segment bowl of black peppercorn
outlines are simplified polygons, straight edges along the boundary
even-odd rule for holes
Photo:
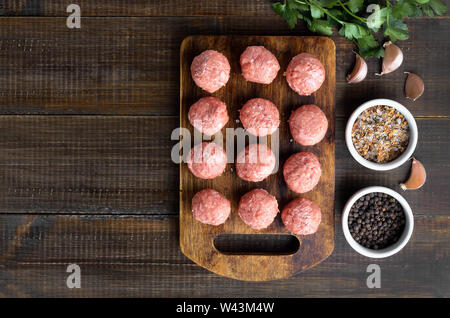
[[[388,257],[397,253],[407,244],[413,232],[414,222],[412,211],[408,203],[400,194],[393,190],[385,187],[373,186],[358,190],[347,202],[344,208],[342,216],[342,225],[345,238],[352,248],[359,253],[365,256],[373,258],[381,258]]]

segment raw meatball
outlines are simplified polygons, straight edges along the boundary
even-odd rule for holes
[[[322,140],[327,132],[328,124],[327,118],[321,109],[315,105],[303,105],[294,111],[289,118],[289,124],[291,133],[295,141],[305,146],[310,146],[316,144]]]
[[[275,104],[268,100],[260,98],[255,98],[246,102],[240,112],[240,120],[247,131],[252,134],[256,136],[264,136],[272,134],[278,127],[280,122],[280,117],[279,112]]]
[[[269,84],[275,79],[280,68],[278,61],[274,55],[268,50],[262,46],[250,46],[240,55],[240,62],[243,76],[247,81],[259,83],[264,84]]]
[[[286,78],[289,85],[292,89],[300,95],[309,95],[318,90],[325,80],[325,70],[321,62],[313,55],[306,53],[301,53],[293,58],[289,64],[286,73]]]
[[[231,207],[230,201],[224,196],[220,193],[212,189],[206,189],[196,193],[192,199],[192,210],[194,218],[199,221],[203,223],[212,225],[216,226],[224,223],[230,215]]]
[[[266,228],[273,222],[275,218],[279,211],[278,208],[278,204],[276,198],[268,193],[266,190],[260,189],[256,189],[247,193],[241,197],[238,208],[238,212],[242,220],[253,229],[258,230]]]
[[[222,54],[214,50],[206,50],[194,58],[191,67],[191,74],[193,79],[197,85],[209,93],[213,93],[225,85],[229,79],[230,73],[230,65],[226,57]]]
[[[190,171],[197,177],[203,179],[211,179],[216,177],[222,174],[226,167],[227,159],[226,152],[220,146],[213,142],[204,142],[192,148],[189,155],[187,159],[187,164]]]
[[[191,124],[201,132],[209,136],[213,135],[222,129],[229,120],[226,104],[219,99],[215,97],[203,97],[191,106],[188,113],[188,117]]]
[[[307,235],[312,234],[316,232],[320,224],[321,220],[321,211],[318,205],[312,201],[305,198],[296,198],[289,203],[283,210],[281,216],[283,222],[288,230],[292,233],[298,235]]]
[[[309,191],[313,189],[317,184],[320,178],[321,174],[321,167],[319,162],[317,158],[313,153],[307,152],[301,152],[292,155],[288,158],[284,165],[283,172],[284,178],[289,188],[293,191],[297,193],[304,193]]]
[[[245,181],[258,182],[263,180],[273,172],[276,163],[276,159],[274,154],[271,149],[264,144],[252,144],[244,149],[237,157],[236,162],[236,171],[239,177]]]

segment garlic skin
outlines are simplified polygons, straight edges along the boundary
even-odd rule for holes
[[[426,181],[426,171],[424,167],[421,162],[413,158],[412,163],[410,175],[408,179],[405,183],[401,183],[400,186],[404,191],[407,190],[413,190],[421,188]]]
[[[406,98],[412,99],[414,101],[416,100],[423,94],[424,90],[424,83],[422,79],[417,75],[413,73],[409,72],[404,72],[409,75],[408,76],[406,80],[405,89],[405,94]]]
[[[385,43],[384,43],[383,47],[385,48],[385,55],[383,59],[382,66],[382,71],[383,72],[379,73],[374,74],[377,75],[381,76],[390,73],[394,71],[400,67],[403,61],[403,54],[400,48],[392,43],[393,42],[389,41]]]
[[[364,80],[367,74],[368,69],[367,65],[365,61],[360,55],[355,52],[356,59],[354,67],[351,73],[347,75],[346,79],[348,83],[358,83]]]

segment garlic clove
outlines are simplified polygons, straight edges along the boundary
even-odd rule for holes
[[[365,61],[360,55],[355,52],[356,58],[355,64],[353,69],[351,73],[347,75],[346,79],[348,83],[358,83],[364,80],[367,74],[368,69]]]
[[[376,73],[376,75],[380,75],[379,76],[390,73],[394,71],[399,68],[403,61],[403,54],[400,48],[392,43],[393,42],[389,41],[385,43],[384,43],[383,47],[385,48],[385,55],[383,59],[382,66],[382,72],[380,73]]]
[[[417,75],[413,73],[408,72],[404,72],[409,75],[408,76],[406,80],[405,89],[405,96],[410,99],[414,101],[420,97],[423,94],[424,90],[424,83],[422,79]]]
[[[413,190],[418,189],[423,186],[426,180],[426,171],[424,167],[421,162],[413,158],[412,163],[410,175],[408,179],[405,183],[401,183],[400,186],[403,190]]]

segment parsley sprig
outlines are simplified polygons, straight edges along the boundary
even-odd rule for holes
[[[324,35],[332,35],[334,26],[338,31],[338,33],[354,43],[358,47],[360,55],[364,57],[384,57],[384,49],[375,37],[382,29],[383,36],[393,42],[408,39],[408,28],[403,19],[407,17],[415,17],[424,15],[432,17],[446,13],[448,7],[440,0],[386,0],[382,2],[378,0],[284,0],[272,4],[273,10],[285,19],[291,28],[295,27],[299,19],[304,20],[312,32]]]

